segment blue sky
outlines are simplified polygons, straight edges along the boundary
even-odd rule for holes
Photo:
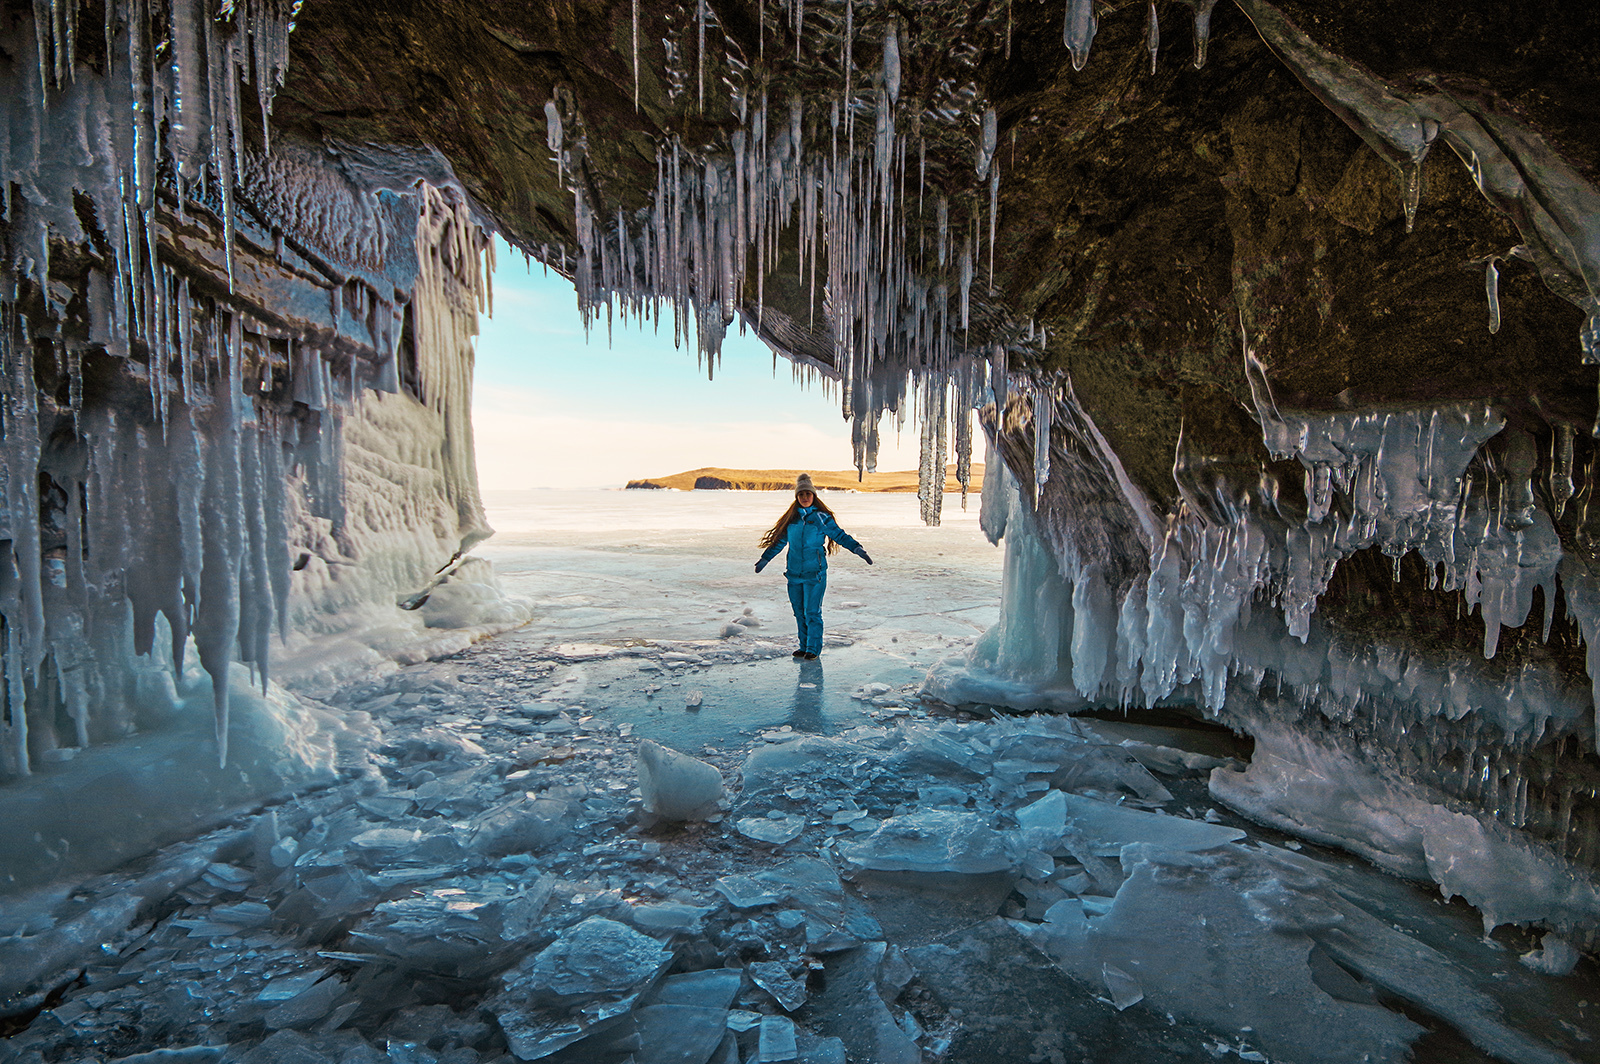
[[[714,380],[708,381],[691,344],[674,349],[670,318],[664,316],[659,330],[614,324],[609,343],[603,322],[585,339],[572,285],[536,263],[529,272],[521,255],[500,242],[494,279],[494,317],[482,319],[477,348],[473,411],[480,480],[485,489],[620,487],[629,479],[670,474],[699,467],[845,469],[853,467],[848,424],[840,416],[836,390],[795,381],[791,363],[779,357],[775,376],[771,350],[752,335],[730,330]],[[896,445],[892,421],[886,419],[880,470],[916,469],[918,443],[908,431]]]

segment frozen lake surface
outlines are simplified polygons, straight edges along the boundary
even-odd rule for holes
[[[736,642],[762,641],[759,661],[715,670],[695,685],[705,696],[697,712],[686,715],[669,678],[665,693],[645,692],[651,680],[624,662],[575,664],[567,674],[566,696],[606,705],[611,719],[634,722],[644,736],[685,748],[774,725],[821,733],[862,719],[862,703],[849,696],[864,684],[919,685],[929,665],[969,643],[997,620],[1002,551],[988,543],[978,528],[978,499],[961,512],[958,496],[948,496],[942,526],[924,527],[913,495],[885,493],[826,495],[843,529],[857,538],[875,559],[871,567],[844,550],[831,558],[823,615],[827,640],[821,660],[801,666],[788,657],[796,638],[780,557],[760,575],[753,572],[758,540],[793,498],[786,492],[632,490],[487,492],[484,499],[497,535],[475,552],[492,560],[508,592],[533,600],[535,620],[502,642],[540,650],[572,642],[623,646],[637,642],[714,640],[735,619],[756,620]]]
[[[794,634],[779,558],[762,575],[753,573],[760,537],[792,500],[788,492],[636,491],[486,491],[485,504],[497,535],[474,552],[492,560],[508,590],[536,602],[535,618],[519,639],[713,639],[730,615],[751,607],[762,620],[762,634]],[[845,551],[831,558],[824,626],[889,655],[927,658],[923,637],[961,639],[978,635],[997,619],[1002,553],[979,532],[977,497],[963,513],[956,495],[948,498],[941,527],[922,526],[914,495],[888,493],[839,495],[826,495],[843,529],[856,537],[875,559],[872,568]],[[898,646],[899,635],[917,637],[909,647]]]

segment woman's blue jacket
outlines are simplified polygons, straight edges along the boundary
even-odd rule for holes
[[[765,567],[780,550],[788,548],[785,575],[792,578],[812,577],[826,571],[828,565],[826,555],[826,541],[830,538],[846,549],[864,558],[865,554],[859,543],[839,527],[834,517],[811,506],[797,510],[797,517],[788,526],[786,536],[764,552],[759,560],[757,571]]]

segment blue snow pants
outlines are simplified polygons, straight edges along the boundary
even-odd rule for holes
[[[812,576],[788,576],[788,592],[797,624],[799,649],[814,654],[820,654],[823,635],[821,608],[827,581],[827,570],[823,569]]]

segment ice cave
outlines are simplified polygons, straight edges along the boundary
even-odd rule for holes
[[[455,0],[35,0],[0,7],[0,374],[0,1063],[708,1064],[1251,1061],[1308,1064],[1600,1061],[1600,497],[1600,415],[1600,6],[1581,0],[583,0],[473,4]],[[512,588],[479,488],[471,411],[475,337],[504,261],[567,278],[590,332],[645,321],[715,378],[729,332],[752,335],[835,402],[859,472],[875,470],[884,432],[920,441],[919,522],[950,526],[947,463],[987,544],[857,580],[820,667],[796,680],[777,609],[737,608],[750,587],[689,562],[653,573],[650,597],[688,596],[695,617],[650,614],[632,592],[583,599],[560,559],[526,566],[549,595]],[[596,361],[594,392],[621,388]]]

